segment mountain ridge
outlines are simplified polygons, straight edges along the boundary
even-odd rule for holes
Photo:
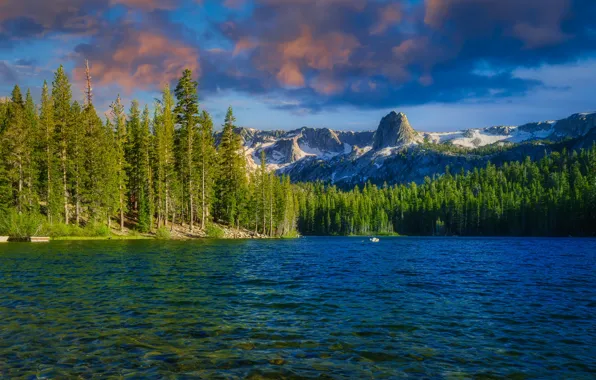
[[[236,128],[242,139],[249,167],[256,168],[260,163],[260,153],[264,150],[268,168],[280,174],[287,174],[295,181],[323,181],[345,186],[359,185],[364,182],[387,183],[420,182],[427,176],[443,174],[447,165],[454,170],[469,170],[486,165],[488,161],[502,163],[524,159],[526,155],[536,159],[558,147],[563,141],[576,140],[564,145],[570,149],[577,149],[590,146],[596,139],[596,112],[574,114],[561,120],[529,123],[518,126],[495,126],[484,128],[473,128],[450,132],[424,132],[415,130],[404,113],[392,111],[382,118],[377,129],[373,131],[344,131],[321,128],[304,127],[288,131],[279,130],[267,131],[245,128]]]

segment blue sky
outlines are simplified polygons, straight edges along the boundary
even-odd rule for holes
[[[44,80],[51,82],[56,67],[62,63],[71,75],[75,99],[83,96],[82,68],[86,58],[91,62],[96,107],[103,112],[119,92],[127,103],[134,98],[151,105],[165,83],[174,83],[184,68],[192,68],[198,80],[201,106],[211,112],[219,125],[229,104],[234,108],[239,125],[264,129],[288,129],[309,126],[354,130],[374,129],[381,117],[391,110],[405,111],[415,129],[439,131],[562,118],[576,112],[596,111],[596,2],[592,0],[276,0],[65,0],[4,0],[0,5],[0,96],[7,96],[15,83],[29,88],[37,99]]]

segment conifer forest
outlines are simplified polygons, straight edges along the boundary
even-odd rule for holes
[[[214,224],[243,229],[271,237],[306,235],[352,235],[401,234],[405,235],[540,236],[593,236],[596,231],[596,148],[570,152],[555,152],[538,161],[511,162],[499,167],[490,164],[483,169],[428,177],[421,183],[376,186],[368,183],[350,190],[323,183],[292,183],[289,177],[268,171],[263,153],[258,167],[248,167],[233,110],[229,108],[220,133],[210,114],[199,107],[198,85],[189,69],[183,72],[175,88],[165,87],[153,104],[142,105],[133,100],[127,108],[116,94],[107,114],[100,115],[93,102],[91,76],[87,66],[87,83],[82,102],[74,99],[81,90],[73,87],[63,67],[58,67],[52,83],[44,83],[39,104],[35,103],[30,92],[15,86],[10,96],[0,102],[0,220],[40,219],[48,229],[60,227],[128,229],[148,234],[180,224],[191,233],[208,229]]]

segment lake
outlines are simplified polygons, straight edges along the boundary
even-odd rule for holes
[[[0,378],[122,377],[127,378],[440,378],[587,379],[596,377],[596,239],[382,238],[376,245],[363,238],[303,238],[294,240],[161,242],[157,241],[54,242],[45,245],[7,244],[0,246]]]

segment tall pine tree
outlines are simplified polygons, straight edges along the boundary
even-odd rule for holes
[[[188,213],[189,229],[191,233],[193,232],[194,220],[194,203],[196,195],[195,188],[195,174],[194,170],[196,154],[196,145],[197,132],[196,128],[198,120],[199,112],[198,96],[197,91],[198,83],[192,79],[192,70],[186,69],[179,80],[175,92],[177,100],[177,104],[174,111],[176,116],[176,121],[180,126],[180,153],[182,173],[182,177],[184,184],[185,194],[188,201]]]
[[[69,144],[71,143],[71,135],[69,126],[71,125],[71,102],[72,98],[71,85],[62,65],[61,64],[54,76],[52,94],[54,113],[54,130],[56,135],[57,151],[59,159],[60,173],[62,186],[63,210],[63,219],[66,224],[70,222],[69,207],[69,174],[68,170],[69,166],[68,157]]]

